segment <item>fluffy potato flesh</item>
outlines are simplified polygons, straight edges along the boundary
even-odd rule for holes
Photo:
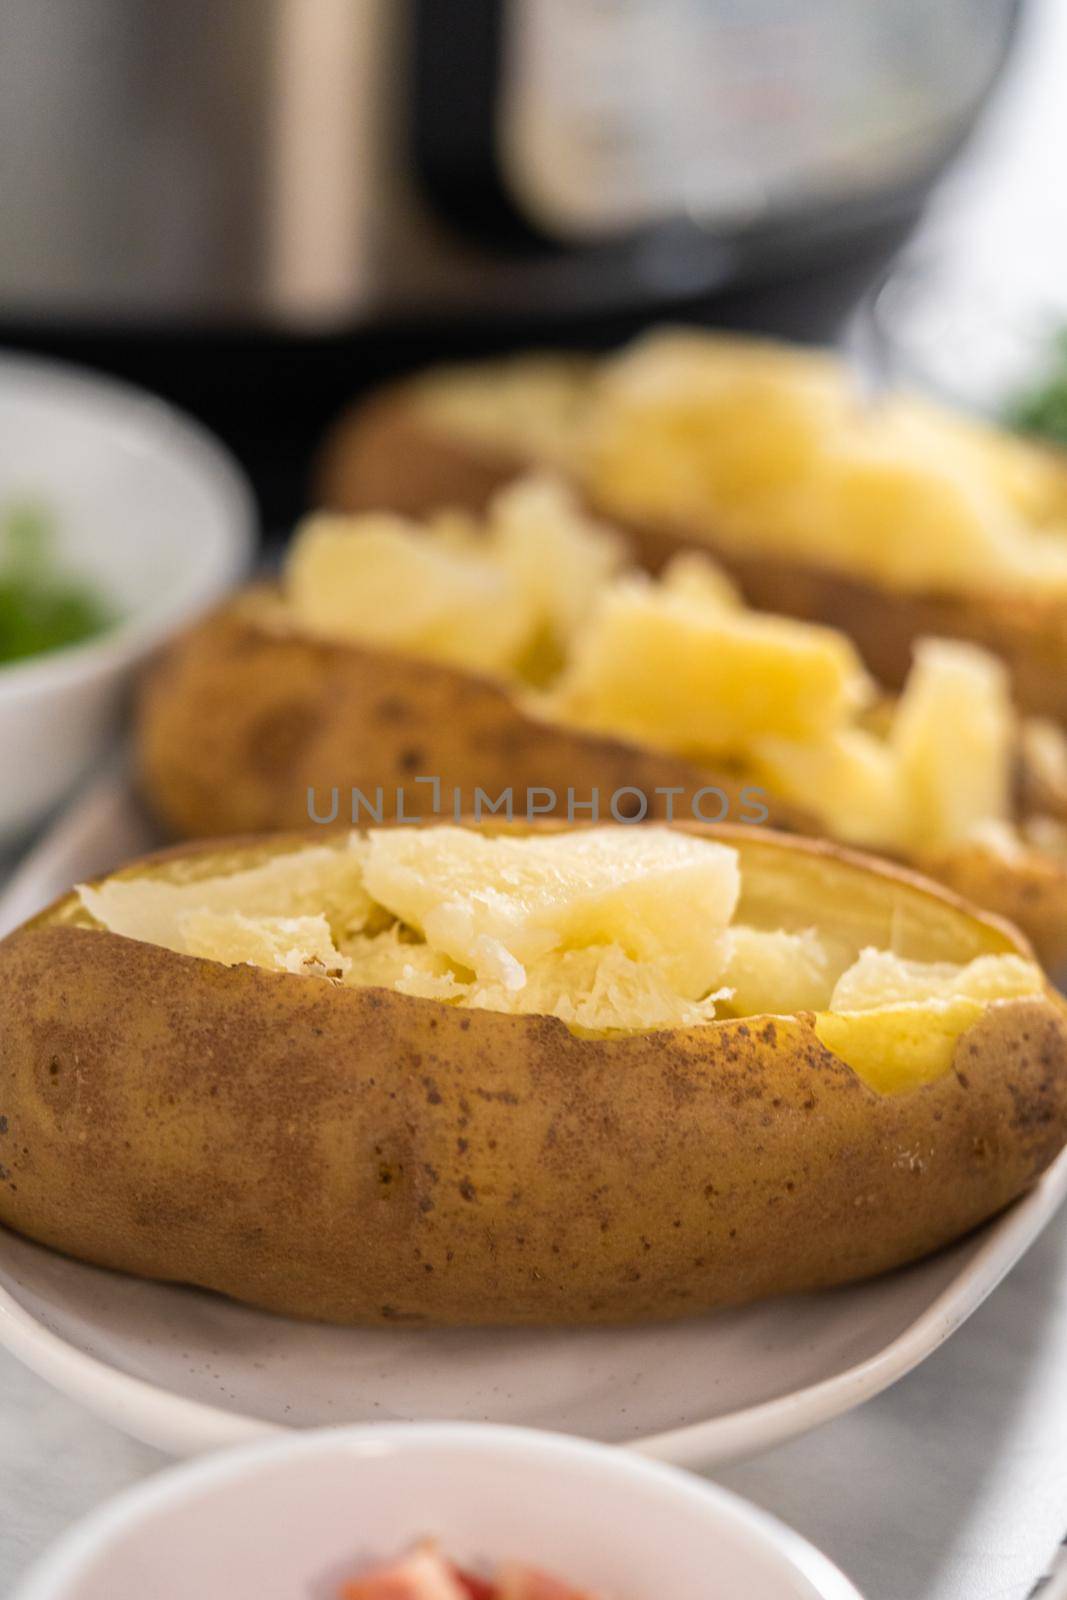
[[[498,495],[484,527],[447,513],[426,531],[396,516],[367,515],[356,518],[319,514],[309,517],[298,531],[288,557],[283,581],[287,617],[300,630],[319,636],[405,650],[485,671],[538,678],[557,664],[567,641],[622,558],[619,540],[581,514],[565,488],[549,479],[530,478]]]
[[[912,1088],[948,1070],[954,1041],[989,1005],[1045,992],[1041,971],[1002,929],[927,891],[794,842],[653,826],[552,830],[530,834],[432,826],[373,830],[324,846],[279,844],[259,862],[232,866],[206,855],[121,874],[81,889],[72,919],[219,964],[260,966],[301,980],[390,989],[412,998],[489,1011],[556,1016],[579,1034],[604,1035],[707,1026],[749,1015],[788,1017],[814,1011],[817,1036],[870,1086],[885,1094]]]
[[[433,373],[419,383],[420,406],[445,430],[482,441],[506,451],[519,446],[523,453],[530,451],[540,460],[561,465],[573,458],[577,431],[584,426],[594,365],[583,358],[529,355],[492,363],[489,383],[483,366],[450,368],[443,383]]]
[[[198,916],[204,937],[220,937],[228,917],[255,923],[280,915],[287,919],[325,921],[331,938],[342,938],[365,927],[373,905],[363,885],[364,841],[354,834],[341,846],[311,846],[293,854],[271,854],[246,865],[236,856],[225,874],[196,871],[201,861],[195,857],[176,863],[172,873],[127,879],[119,874],[79,890],[84,907],[94,919],[117,934],[176,950],[188,948],[187,918]]]
[[[655,742],[689,755],[731,756],[754,740],[771,735],[801,742],[821,739],[839,727],[866,697],[868,683],[849,641],[833,630],[739,609],[727,610],[697,594],[634,579],[614,587],[604,598],[588,628],[576,642],[569,670],[557,690],[559,704],[577,719]]]
[[[849,640],[833,629],[748,610],[714,563],[694,552],[674,559],[657,581],[620,570],[620,546],[584,517],[557,483],[536,478],[519,482],[496,499],[483,526],[448,516],[421,530],[390,518],[313,519],[296,538],[285,586],[285,613],[298,628],[429,655],[502,676],[532,716],[633,741],[710,768],[723,767],[792,805],[843,841],[928,860],[1014,822],[1013,768],[1020,747],[1039,750],[1041,771],[1067,772],[1067,740],[1051,723],[1029,728],[1015,716],[1003,667],[977,645],[921,640],[900,701],[876,706],[875,691]]]
[[[802,806],[823,819],[836,837],[848,843],[906,848],[914,831],[912,799],[899,761],[888,740],[861,726],[843,725],[822,739],[803,742],[770,737],[752,742],[749,757],[756,775],[771,791]]]
[[[629,838],[608,827],[546,837],[494,838],[458,829],[414,829],[400,836],[381,832],[371,838],[365,880],[368,892],[453,961],[516,992],[522,989],[527,964],[558,950],[618,945],[625,955],[658,970],[682,996],[699,1000],[712,988],[721,966],[722,936],[736,909],[740,886],[736,851],[661,828],[638,829]]]
[[[892,397],[874,406],[859,396],[845,366],[825,355],[764,341],[668,329],[647,336],[580,376],[564,360],[555,390],[547,381],[544,357],[531,361],[532,383],[523,408],[507,399],[521,389],[522,362],[445,373],[422,384],[419,403],[428,421],[518,456],[562,463],[605,509],[624,517],[685,524],[752,553],[797,554],[905,591],[935,587],[968,593],[1007,586],[1018,592],[1067,587],[1067,492],[1061,470],[1047,451],[912,397]],[[563,389],[567,395],[565,428],[557,424]]]
[[[952,641],[922,640],[901,698],[869,726],[872,688],[846,640],[835,631],[727,606],[713,592],[703,596],[690,579],[681,594],[665,583],[629,580],[608,587],[574,643],[570,666],[555,684],[547,703],[561,718],[632,737],[699,761],[723,761],[819,819],[835,838],[912,855],[948,849],[992,823],[1009,824],[1012,816],[1011,778],[1022,727],[1011,703],[1006,672],[996,658],[975,646]],[[1063,735],[1045,725],[1041,733],[1048,744],[1063,749]]]
[[[318,514],[306,521],[288,562],[287,588],[295,620],[309,632],[339,639],[357,638],[369,644],[392,645],[489,670],[497,669],[518,658],[531,625],[523,598],[505,570],[476,551],[422,538],[397,518],[379,516],[362,519],[358,533],[350,530],[346,519]]]
[[[822,740],[797,741],[769,738],[751,744],[751,757],[758,772],[776,793],[810,807],[840,839],[912,853],[938,852],[972,838],[992,824],[1008,826],[1013,815],[1012,778],[1021,727],[1011,702],[1006,671],[996,658],[975,646],[955,641],[924,640],[917,646],[914,665],[899,701],[891,708],[883,731],[875,732],[857,723],[843,726]],[[1052,730],[1048,746],[1064,744],[1059,730]]]
[[[980,823],[1008,820],[1011,808],[1010,779],[1018,730],[1011,702],[1006,668],[987,652],[960,642],[926,640],[917,647],[914,666],[894,716],[889,741],[911,804],[910,834],[917,847],[941,849],[970,834]]]

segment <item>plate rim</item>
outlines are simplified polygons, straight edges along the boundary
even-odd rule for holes
[[[757,1405],[620,1442],[619,1447],[681,1467],[716,1466],[739,1461],[790,1439],[847,1412],[891,1386],[939,1348],[977,1310],[1034,1241],[1067,1197],[1067,1149],[1063,1150],[1030,1191],[984,1227],[985,1236],[967,1263],[905,1330],[878,1351],[840,1373]],[[195,1399],[126,1372],[58,1335],[0,1284],[0,1345],[46,1382],[102,1420],[166,1454],[182,1457],[267,1437],[305,1431],[297,1425],[279,1424]]]

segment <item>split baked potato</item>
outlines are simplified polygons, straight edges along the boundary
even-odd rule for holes
[[[908,872],[828,846],[751,828],[603,827],[558,830],[445,825],[202,845],[148,858],[70,894],[0,943],[0,1222],[50,1247],[115,1270],[197,1285],[297,1317],[390,1324],[568,1323],[658,1318],[866,1277],[925,1255],[993,1215],[1038,1178],[1067,1138],[1067,1010],[1016,931]]]
[[[446,504],[481,509],[494,491],[524,469],[546,464],[567,477],[592,507],[632,533],[641,561],[655,572],[682,547],[706,548],[728,569],[752,606],[829,623],[850,633],[877,679],[894,688],[904,682],[917,638],[932,635],[970,640],[998,653],[1009,666],[1021,707],[1067,721],[1067,467],[1059,453],[910,397],[861,397],[845,366],[829,355],[753,339],[664,329],[603,360],[539,354],[430,372],[371,398],[341,419],[324,448],[317,488],[320,503],[345,510],[390,508],[417,515]]]
[[[447,513],[422,528],[391,515],[311,517],[295,539],[280,586],[248,590],[173,645],[145,685],[138,715],[137,754],[141,785],[158,817],[178,836],[210,836],[304,826],[506,809],[581,818],[641,815],[772,823],[885,853],[919,867],[1022,925],[1051,971],[1067,964],[1067,742],[1056,724],[1018,715],[999,660],[960,641],[921,641],[902,695],[892,701],[868,678],[850,641],[835,629],[751,611],[706,555],[682,554],[656,580],[628,566],[619,538],[590,520],[558,483],[532,478],[499,494],[482,522]]]

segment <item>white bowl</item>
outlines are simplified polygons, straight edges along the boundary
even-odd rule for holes
[[[546,1433],[480,1424],[389,1424],[316,1432],[238,1448],[163,1473],[112,1501],[71,1530],[17,1590],[12,1600],[234,1600],[339,1600],[340,1585],[368,1562],[393,1556],[424,1536],[438,1538],[445,1553],[472,1568],[508,1560],[527,1562],[613,1600],[860,1600],[854,1587],[817,1551],[777,1521],[735,1496],[677,1470],[612,1449]]]
[[[255,520],[250,490],[235,463],[209,433],[162,402],[123,384],[36,358],[0,353],[0,515],[11,502],[38,502],[54,517],[57,555],[64,568],[84,577],[119,613],[117,625],[85,643],[0,667],[0,840],[23,832],[68,791],[106,743],[131,672],[167,634],[208,606],[241,576],[251,558]]]

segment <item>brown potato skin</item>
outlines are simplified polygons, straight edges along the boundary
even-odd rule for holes
[[[889,688],[900,688],[908,673],[916,640],[928,636],[968,639],[1000,655],[1011,671],[1015,696],[1022,709],[1067,721],[1067,604],[1055,597],[894,591],[820,565],[766,555],[744,557],[703,530],[626,518],[591,501],[588,509],[625,530],[642,565],[654,573],[683,548],[708,550],[733,578],[753,607],[830,625],[850,634],[875,677]],[[331,432],[322,452],[315,486],[319,503],[341,510],[393,509],[416,517],[446,505],[481,510],[496,491],[536,462],[478,446],[465,439],[447,435],[419,416],[416,386],[408,382],[387,389],[346,413]]]
[[[460,789],[463,810],[472,810],[479,786],[492,800],[510,786],[518,814],[525,814],[525,791],[547,786],[561,798],[558,814],[566,815],[568,787],[579,805],[599,790],[602,821],[617,790],[638,790],[647,797],[649,817],[690,818],[691,797],[708,785],[730,796],[729,821],[754,821],[750,785],[669,754],[537,718],[523,710],[506,688],[486,677],[412,657],[267,630],[238,601],[223,608],[174,642],[144,683],[138,708],[135,747],[138,783],[153,811],[173,837],[196,838],[303,828],[309,823],[308,789],[315,790],[315,817],[328,819],[337,787],[340,825],[433,815],[434,790],[418,776],[441,778],[441,818],[451,817],[453,788]],[[1012,864],[968,847],[918,864],[922,870],[1021,926],[1050,973],[1067,969],[1067,863],[1031,849]],[[812,817],[766,794],[770,823],[813,835],[820,831]],[[374,803],[382,785],[382,817],[350,807],[353,787]],[[719,800],[713,794],[700,802],[704,821],[717,821]],[[640,801],[632,794],[619,800],[620,811]],[[656,789],[682,788],[674,801]],[[588,820],[588,810],[575,810],[570,820]]]
[[[346,410],[328,432],[313,473],[312,503],[347,513],[386,509],[418,518],[443,507],[458,507],[481,513],[496,492],[536,463],[529,459],[477,445],[445,433],[424,421],[419,412],[417,380],[388,385]]]
[[[440,777],[442,819],[453,816],[453,790],[459,788],[465,812],[473,808],[478,787],[492,800],[510,786],[524,815],[526,789],[552,788],[565,816],[568,787],[579,806],[599,787],[603,820],[610,820],[609,802],[618,789],[636,789],[648,797],[650,813],[667,803],[655,797],[656,786],[681,786],[691,793],[712,782],[731,797],[730,820],[747,821],[741,784],[727,775],[717,777],[680,758],[544,720],[526,712],[502,684],[483,676],[415,657],[267,629],[248,616],[240,601],[216,612],[174,643],[145,681],[138,710],[136,756],[140,783],[156,814],[178,838],[304,828],[309,820],[308,788],[314,788],[318,817],[330,809],[331,789],[338,786],[341,824],[433,816],[434,790],[418,777]],[[356,787],[373,803],[380,784],[385,815],[350,815],[349,793]],[[800,812],[776,803],[772,818],[778,825],[803,824]],[[703,802],[707,821],[719,820],[713,795]],[[639,795],[620,796],[619,809],[640,807]],[[571,820],[589,820],[586,809],[576,810]]]
[[[0,943],[0,1222],[46,1245],[112,1269],[205,1287],[281,1313],[345,1323],[556,1324],[675,1318],[710,1307],[859,1279],[923,1256],[998,1212],[1041,1174],[1067,1138],[1067,1009],[1054,993],[993,1006],[959,1040],[951,1071],[918,1091],[882,1098],[819,1043],[809,1014],[594,1041],[575,1038],[555,1019],[466,1011],[377,989],[344,989],[319,980],[203,961],[43,916]]]

